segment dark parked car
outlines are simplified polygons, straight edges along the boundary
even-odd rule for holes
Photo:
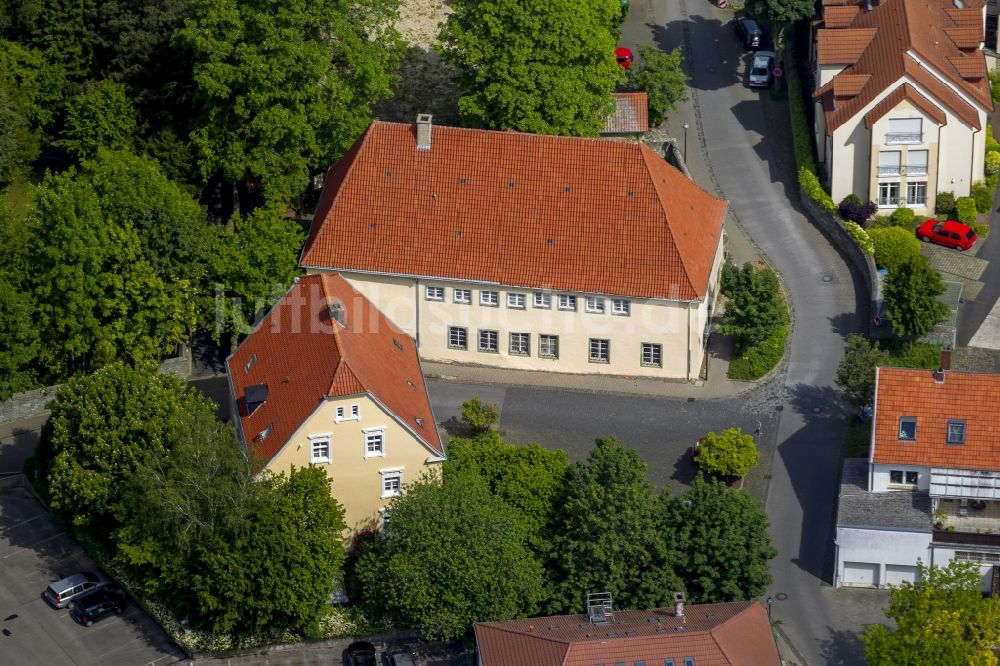
[[[377,655],[374,645],[370,642],[360,641],[349,645],[346,652],[346,660],[347,666],[378,666]]]
[[[43,598],[55,608],[64,608],[72,604],[74,600],[86,594],[97,590],[109,584],[110,580],[103,574],[99,572],[80,572],[53,582],[49,584],[43,593]]]
[[[123,612],[127,604],[126,598],[123,593],[105,588],[85,595],[78,599],[71,612],[71,616],[83,625],[88,626],[111,614],[119,614]]]
[[[758,23],[753,18],[742,16],[744,17],[736,17],[733,22],[733,26],[745,49],[746,48],[755,50],[761,46],[761,42],[763,38],[763,32]]]
[[[387,666],[415,666],[415,661],[411,653],[401,649],[397,648],[390,651],[386,656]]]
[[[941,221],[930,219],[919,226],[916,232],[917,237],[924,242],[931,242],[961,251],[970,249],[975,243],[978,236],[969,226],[953,220]]]

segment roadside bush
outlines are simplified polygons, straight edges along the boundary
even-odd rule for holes
[[[735,380],[757,380],[764,376],[774,368],[780,361],[783,355],[789,326],[784,325],[775,329],[769,337],[760,343],[748,348],[737,358],[729,364],[728,377]]]
[[[798,174],[800,186],[805,194],[812,199],[817,202],[826,210],[832,213],[836,213],[838,209],[836,205],[828,193],[824,189],[815,173],[805,166],[800,166]]]
[[[869,224],[870,227],[889,227],[894,226],[893,220],[890,216],[886,215],[875,215],[871,220]]]
[[[759,455],[753,436],[742,432],[740,428],[732,427],[718,433],[711,431],[701,440],[697,451],[696,462],[703,471],[724,477],[743,477],[758,463]]]
[[[959,221],[968,225],[976,224],[977,209],[975,200],[971,197],[959,197],[956,202],[956,216]]]
[[[987,124],[985,147],[986,152],[1000,152],[1000,143],[994,138],[992,124]]]
[[[949,217],[953,217],[956,209],[956,199],[953,193],[949,191],[950,192],[938,192],[936,196],[935,207],[935,215],[945,215]]]
[[[911,231],[903,227],[896,226],[892,227],[869,229],[868,233],[874,246],[874,258],[877,266],[893,272],[901,265],[912,260],[915,256],[919,256],[920,242]]]
[[[877,205],[873,202],[862,203],[857,196],[851,194],[844,198],[838,207],[839,214],[846,220],[852,221],[862,225],[878,211]]]
[[[994,195],[994,188],[990,188],[984,182],[977,182],[972,185],[971,191],[971,195],[975,202],[976,209],[978,213],[987,213],[992,212]]]
[[[907,227],[913,224],[915,218],[915,214],[912,209],[903,207],[902,207],[895,210],[890,217],[894,226]]]
[[[864,252],[870,256],[874,256],[874,244],[868,232],[855,222],[847,221],[844,223],[847,231],[854,239]]]
[[[985,156],[985,171],[988,176],[992,175],[995,176],[1000,174],[1000,152],[994,151],[988,151]]]
[[[993,70],[989,70],[988,75],[990,81],[992,98],[994,103],[1000,103],[1000,72]]]
[[[973,231],[975,231],[979,239],[984,239],[988,237],[990,232],[990,227],[986,224],[981,224],[977,222],[974,222],[968,225]]]

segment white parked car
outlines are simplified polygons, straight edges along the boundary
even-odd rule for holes
[[[773,80],[773,70],[775,62],[775,53],[771,51],[758,51],[752,57],[751,66],[749,76],[749,85],[752,87],[766,87],[770,86]]]

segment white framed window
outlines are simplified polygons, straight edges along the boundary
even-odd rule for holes
[[[907,154],[907,158],[906,175],[915,176],[927,175],[928,171],[929,157],[929,150],[909,150]]]
[[[878,200],[877,205],[880,207],[891,207],[895,208],[899,206],[900,184],[897,182],[878,183]]]
[[[916,441],[917,427],[917,422],[916,417],[900,417],[899,422],[899,434],[898,438],[903,441]]]
[[[957,551],[955,551],[954,556],[955,560],[975,562],[982,564],[1000,564],[1000,552]]]
[[[490,290],[480,290],[480,305],[491,307],[499,307],[499,292]]]
[[[353,404],[348,407],[342,406],[338,406],[336,409],[336,421],[352,420],[356,420],[360,419],[360,406],[357,404]]]
[[[641,360],[641,365],[649,367],[662,367],[662,345],[655,343],[642,343]]]
[[[426,300],[435,301],[444,301],[444,287],[436,286],[427,286],[425,289],[425,296]]]
[[[356,420],[360,418],[360,406],[357,404],[351,404],[351,418]]]
[[[587,296],[589,297],[585,297],[585,311],[589,313],[600,314],[604,314],[605,310],[605,303],[604,298]]]
[[[471,304],[472,300],[472,293],[470,289],[463,289],[455,288],[453,291],[453,302],[461,304]]]
[[[607,339],[589,339],[589,360],[593,363],[608,363],[610,359],[610,341]]]
[[[450,326],[448,329],[448,347],[454,349],[466,350],[468,347],[468,333],[467,328],[462,327]]]
[[[630,301],[627,299],[612,299],[612,305],[611,312],[613,315],[624,316],[630,316]]]
[[[927,181],[922,182],[911,182],[907,183],[907,187],[906,204],[916,206],[925,206],[927,202]]]
[[[570,310],[575,311],[577,308],[577,299],[575,295],[562,294],[558,294],[558,309],[563,310]]]
[[[322,435],[310,436],[311,460],[312,463],[329,463],[331,459],[330,442],[330,435]]]
[[[511,332],[510,337],[509,353],[512,355],[530,355],[530,333],[519,333]]]
[[[922,118],[906,118],[902,119],[888,119],[888,131],[885,137],[885,144],[889,145],[912,144],[917,144],[922,143]]]
[[[878,159],[878,177],[900,176],[901,172],[901,151],[880,151]]]
[[[498,331],[494,330],[479,330],[478,350],[481,352],[489,352],[494,353],[498,352]]]
[[[380,457],[385,455],[385,427],[378,428],[367,428],[363,430],[365,438],[365,457]]]
[[[890,484],[899,485],[906,485],[915,486],[918,482],[918,472],[914,471],[890,470]]]
[[[554,359],[559,357],[559,336],[555,335],[541,334],[539,337],[539,356],[543,358],[552,358]]]
[[[551,309],[552,301],[551,293],[541,292],[533,292],[533,307],[537,309]]]
[[[966,420],[953,419],[948,421],[947,426],[947,436],[946,440],[948,444],[961,445],[965,443]]]
[[[507,292],[507,307],[515,309],[526,309],[526,298],[525,294],[521,293]]]
[[[388,498],[398,496],[402,494],[403,475],[403,469],[389,469],[387,470],[380,470],[382,489],[381,498]]]

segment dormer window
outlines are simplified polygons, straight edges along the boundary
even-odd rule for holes
[[[245,391],[245,399],[247,415],[251,415],[268,400],[268,388],[267,384],[255,384],[247,387]]]
[[[949,420],[947,424],[947,443],[953,445],[962,445],[965,441],[965,430],[966,424],[965,420]]]
[[[899,420],[899,433],[898,438],[902,441],[916,441],[917,422],[916,417],[901,417]]]

